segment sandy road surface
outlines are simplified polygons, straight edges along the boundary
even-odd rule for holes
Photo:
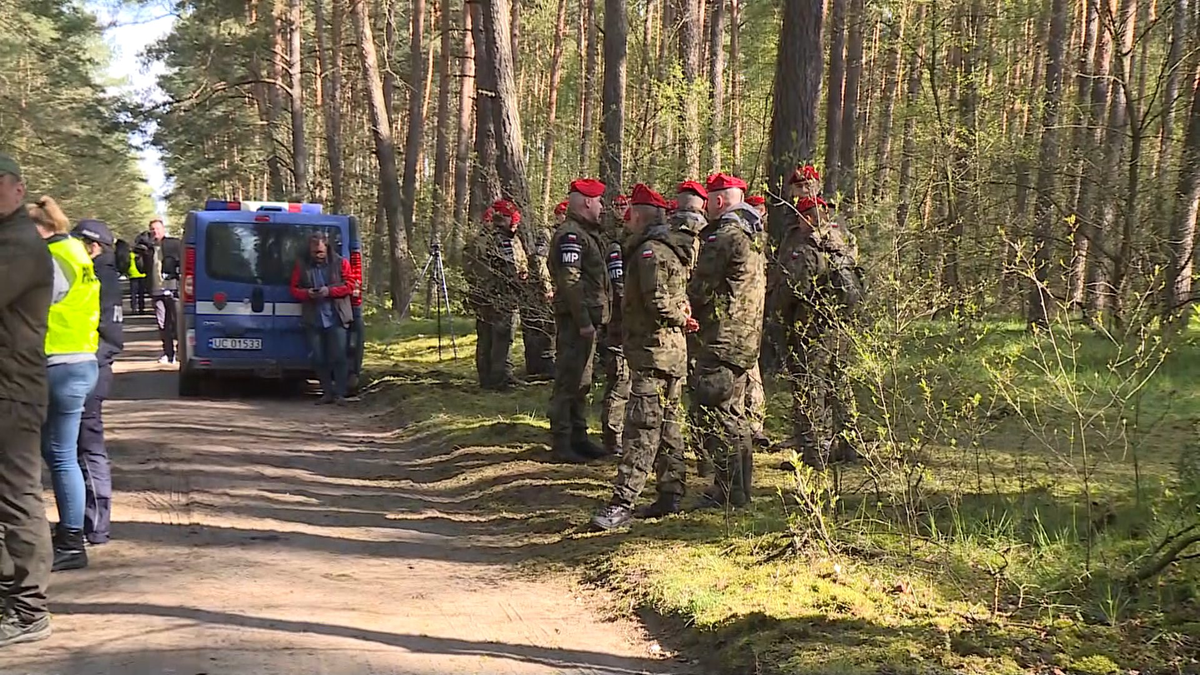
[[[424,486],[418,477],[449,457],[448,451],[399,444],[365,406],[343,410],[314,406],[310,399],[258,397],[181,401],[174,398],[175,374],[155,366],[153,335],[142,320],[128,327],[132,344],[119,368],[114,399],[106,405],[116,488],[113,543],[91,549],[92,566],[84,571],[55,574],[52,586],[55,636],[48,642],[11,648],[0,654],[0,673],[49,675],[234,674],[276,675],[635,673],[683,672],[675,664],[652,657],[649,637],[634,623],[604,619],[595,598],[564,579],[527,577],[514,570],[515,558],[494,518],[472,518],[461,497]],[[444,512],[447,504],[458,504],[454,518]]]

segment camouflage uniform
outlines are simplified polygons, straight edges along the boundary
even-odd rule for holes
[[[549,412],[554,451],[568,454],[573,447],[587,443],[586,404],[592,381],[593,360],[596,349],[595,338],[588,339],[580,335],[580,327],[592,326],[600,330],[609,322],[610,285],[604,254],[606,250],[597,227],[586,225],[570,216],[554,233],[550,247],[549,270],[554,288],[553,306],[557,337],[556,372]]]
[[[624,294],[624,263],[620,241],[614,241],[608,245],[606,253],[606,264],[611,290],[610,301],[611,317],[601,337],[600,354],[605,372],[605,383],[601,424],[603,445],[607,453],[618,453],[622,447],[622,441],[626,407],[629,398],[631,384],[628,366],[622,347],[622,306]]]
[[[651,226],[628,247],[627,274],[624,301],[623,344],[632,374],[631,396],[627,411],[623,458],[619,468],[612,503],[632,508],[644,486],[651,467],[656,469],[656,487],[659,495],[681,497],[685,489],[686,470],[683,459],[683,438],[680,423],[683,379],[687,372],[687,350],[684,330],[687,318],[685,310],[690,244],[672,236],[662,222]]]
[[[521,315],[526,371],[531,378],[550,379],[554,374],[554,318],[546,299],[552,290],[551,281],[547,264],[550,244],[550,233],[546,228],[536,227],[533,233],[533,253],[529,257],[530,274],[522,295]]]
[[[819,206],[802,213],[784,235],[769,272],[773,311],[784,327],[787,345],[784,363],[793,386],[792,416],[794,440],[806,464],[822,469],[831,461],[851,460],[856,455],[846,429],[854,414],[853,394],[844,367],[849,344],[842,320],[857,301],[839,289],[841,275],[857,275],[856,248],[851,234],[825,218]]]
[[[703,212],[684,209],[677,209],[668,219],[668,226],[672,237],[685,243],[685,251],[688,257],[685,263],[690,278],[699,255],[700,245],[699,233],[709,224]],[[697,455],[697,473],[701,476],[710,476],[712,465],[711,458],[706,455],[698,432],[700,427],[697,406],[693,404],[688,407],[686,433],[689,445]],[[689,391],[695,391],[695,366],[696,356],[699,350],[699,334],[687,334],[688,367],[687,384]]]
[[[515,335],[517,309],[522,288],[528,275],[528,258],[520,238],[507,231],[486,225],[484,229],[467,245],[464,257],[464,268],[470,288],[470,302],[476,315],[477,344],[476,349],[476,365],[480,386],[485,389],[500,389],[511,385],[513,381],[510,352]]]
[[[753,468],[752,441],[744,404],[748,372],[757,361],[759,354],[766,283],[758,214],[752,207],[742,204],[714,220],[700,233],[701,246],[696,266],[688,286],[688,294],[693,313],[700,325],[698,350],[694,376],[694,399],[699,409],[702,444],[713,460],[715,468],[715,498],[736,504],[749,500]]]

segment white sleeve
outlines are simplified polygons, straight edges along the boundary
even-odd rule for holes
[[[55,258],[53,268],[54,278],[52,303],[56,304],[65,298],[71,288],[71,283],[62,267],[62,264]]]

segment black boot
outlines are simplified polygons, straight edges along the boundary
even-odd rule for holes
[[[753,473],[754,458],[753,453],[753,448],[748,448],[742,452],[741,465],[741,490],[747,502],[751,501],[752,497]]]
[[[613,453],[586,437],[572,441],[572,449],[576,454],[591,459],[599,459],[607,457]]]
[[[593,529],[601,531],[609,531],[621,528],[629,523],[633,518],[633,510],[627,506],[615,504],[610,504],[592,518],[591,523]]]
[[[648,519],[661,518],[681,511],[681,495],[675,494],[660,494],[655,502],[639,510],[637,514],[637,518]]]
[[[586,464],[590,459],[582,456],[575,451],[569,442],[556,440],[553,444],[551,454],[552,460],[558,463],[571,464]]]
[[[84,544],[84,535],[82,529],[66,528],[60,525],[57,531],[57,536],[55,540],[52,572],[66,571],[85,568],[89,564]]]

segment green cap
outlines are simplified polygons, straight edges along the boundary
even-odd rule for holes
[[[0,175],[10,174],[19,179],[21,178],[21,173],[19,164],[13,158],[6,154],[0,153]]]

